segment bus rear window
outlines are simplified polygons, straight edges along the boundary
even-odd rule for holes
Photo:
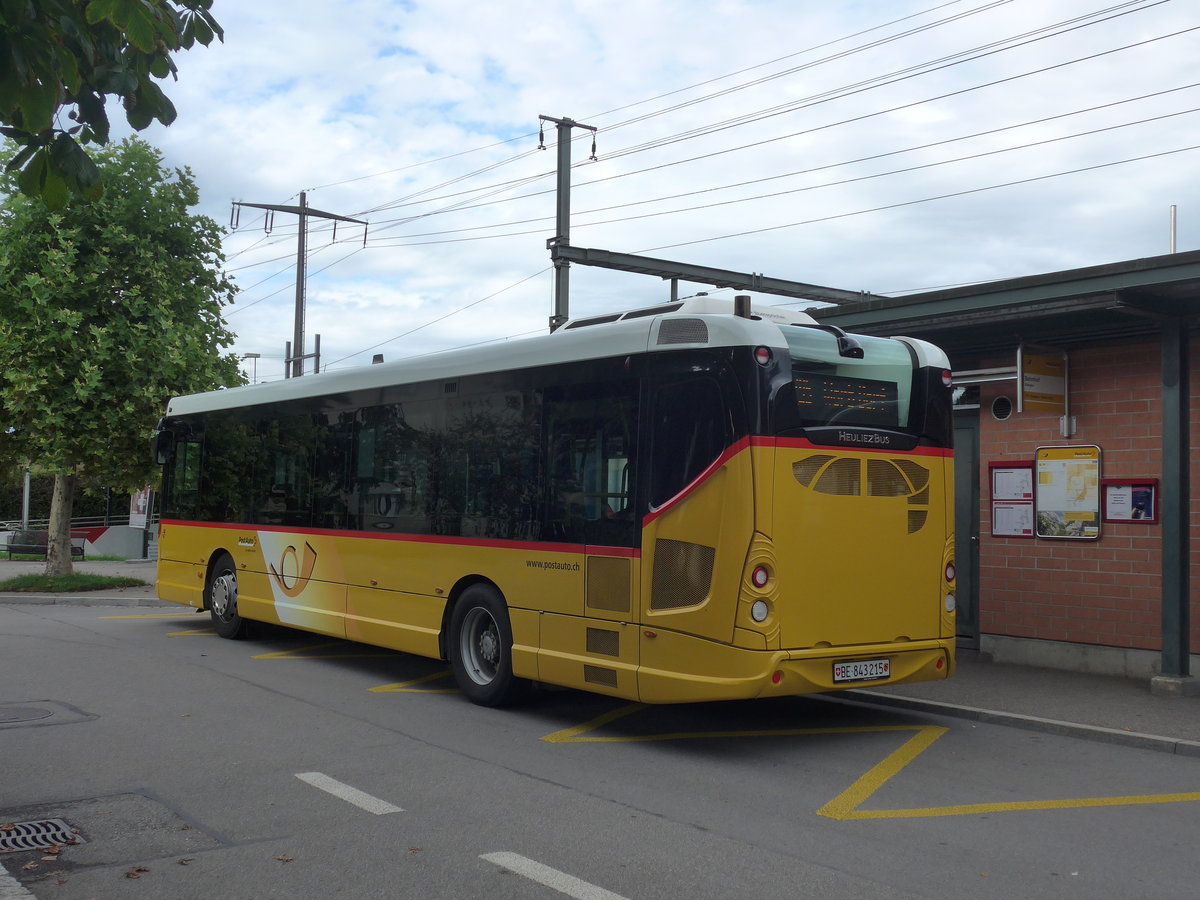
[[[897,341],[855,335],[865,352],[862,359],[839,357],[835,336],[818,329],[798,327],[784,327],[792,362],[792,394],[800,424],[804,426],[849,426],[905,429],[909,427],[914,368],[908,348]]]

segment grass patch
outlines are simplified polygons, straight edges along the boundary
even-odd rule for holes
[[[144,587],[147,583],[139,579],[120,576],[110,576],[85,573],[76,573],[68,576],[47,576],[43,574],[29,574],[19,576],[0,582],[0,592],[62,593],[100,590],[110,588]]]

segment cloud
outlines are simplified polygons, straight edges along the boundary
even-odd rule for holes
[[[1130,122],[1200,107],[1196,87],[1126,104],[1118,101],[1189,84],[1199,41],[1188,14],[1180,5],[1137,4],[1094,24],[1083,0],[1018,3],[870,2],[850,5],[738,0],[697,5],[689,0],[518,0],[489,4],[451,0],[263,1],[217,8],[226,42],[179,55],[180,80],[166,86],[180,113],[174,126],[146,133],[171,163],[195,170],[207,214],[228,222],[231,202],[296,203],[302,190],[311,206],[370,221],[365,248],[361,228],[310,221],[307,331],[321,334],[324,359],[342,366],[370,362],[370,347],[411,355],[544,329],[553,304],[546,239],[555,233],[555,128],[545,124],[546,150],[537,150],[540,114],[596,125],[597,161],[590,163],[591,135],[575,129],[571,243],[840,287],[885,292],[1036,273],[1167,252],[1167,208],[1186,199],[1200,164],[1196,150],[1098,169],[1093,167],[1190,146],[1196,113],[1131,126]],[[277,213],[269,235],[259,214],[246,209],[226,246],[243,291],[230,319],[243,351],[281,357],[292,330],[297,217]],[[658,279],[573,266],[572,312],[586,314],[662,301],[670,287]],[[1196,247],[1200,231],[1183,209],[1179,248]]]

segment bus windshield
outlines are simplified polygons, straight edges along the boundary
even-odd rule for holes
[[[913,362],[907,346],[894,340],[854,335],[865,351],[862,359],[839,357],[835,336],[819,329],[784,325],[783,330],[791,354],[793,395],[800,424],[804,426],[848,426],[909,429],[913,386]]]

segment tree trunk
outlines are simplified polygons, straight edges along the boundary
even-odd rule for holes
[[[71,521],[77,476],[73,474],[59,473],[54,475],[53,493],[51,503],[47,549],[47,562],[45,572],[46,576],[61,576],[73,574],[73,562],[71,552]]]

